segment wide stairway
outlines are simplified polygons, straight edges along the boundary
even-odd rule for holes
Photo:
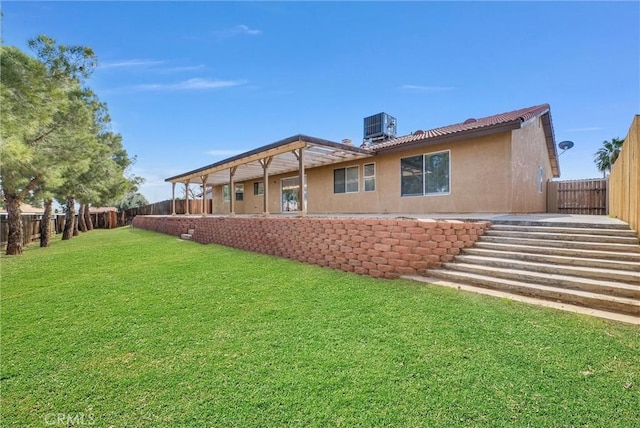
[[[567,227],[558,224],[550,225],[543,223],[529,222],[525,224],[493,224],[472,248],[467,248],[451,262],[428,272],[429,276],[446,282],[488,288],[514,294],[590,308],[602,311],[640,317],[640,243],[634,231],[623,226],[600,225],[592,224]]]

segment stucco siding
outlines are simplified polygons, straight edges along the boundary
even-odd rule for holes
[[[308,171],[309,180],[309,212],[330,213],[451,213],[478,212],[504,212],[510,210],[510,137],[508,132],[449,144],[432,145],[395,153],[379,154],[373,158],[358,162],[338,164]],[[450,193],[441,195],[413,196],[401,196],[401,158],[435,152],[450,151]],[[357,193],[333,194],[333,172],[335,168],[359,166],[360,188]],[[373,193],[363,191],[362,169],[364,164],[374,162],[376,169],[376,189]]]
[[[552,178],[552,172],[545,143],[545,137],[541,119],[537,118],[520,129],[514,130],[511,135],[512,159],[511,167],[512,207],[511,212],[524,213],[537,213],[546,212],[546,195],[547,189],[546,182]],[[542,184],[539,188],[538,167],[542,167]]]
[[[409,150],[387,153],[383,152],[369,158],[326,166],[306,169],[308,213],[458,213],[487,212],[546,212],[546,181],[553,176],[544,141],[544,131],[540,120],[536,119],[521,129],[449,143],[413,147]],[[401,158],[444,151],[449,152],[450,170],[450,192],[446,194],[419,196],[401,196]],[[263,213],[263,195],[253,195],[253,184],[263,179],[244,181],[244,201],[235,201],[235,213]],[[358,167],[358,191],[349,193],[334,193],[334,169]],[[297,177],[297,171],[281,175],[269,176],[269,213],[282,213],[281,188],[283,178]],[[363,165],[375,163],[375,191],[364,191]],[[222,186],[215,186],[213,192],[215,213],[229,213],[229,202],[222,202]],[[538,165],[543,169],[541,193],[538,186]]]

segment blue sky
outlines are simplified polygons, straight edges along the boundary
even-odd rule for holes
[[[115,131],[122,134],[126,149],[139,160],[131,171],[147,180],[140,190],[151,202],[171,198],[171,186],[163,179],[299,133],[336,141],[348,138],[362,142],[362,118],[383,111],[397,117],[399,135],[549,102],[557,141],[572,140],[576,146],[561,156],[562,179],[599,177],[592,156],[606,138],[625,137],[634,115],[640,113],[640,2],[628,2],[162,2],[2,2],[2,42],[27,50],[27,40],[43,33],[63,44],[91,46],[101,62],[88,84],[108,104]]]

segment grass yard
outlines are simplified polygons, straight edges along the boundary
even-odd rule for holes
[[[213,245],[205,246],[142,230],[95,230],[65,243],[56,239],[50,249],[28,248],[22,257],[1,258],[1,427],[89,425],[104,427],[190,427],[425,426],[640,427],[640,331],[638,327],[400,280],[379,280]]]

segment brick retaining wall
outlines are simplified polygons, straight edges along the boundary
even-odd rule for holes
[[[132,226],[177,236],[194,228],[193,240],[203,244],[214,243],[240,249],[272,255],[376,277],[395,278],[401,275],[424,273],[428,269],[449,261],[463,248],[470,247],[491,223],[487,222],[467,222],[448,220],[353,218],[237,217],[172,217],[136,216]]]

